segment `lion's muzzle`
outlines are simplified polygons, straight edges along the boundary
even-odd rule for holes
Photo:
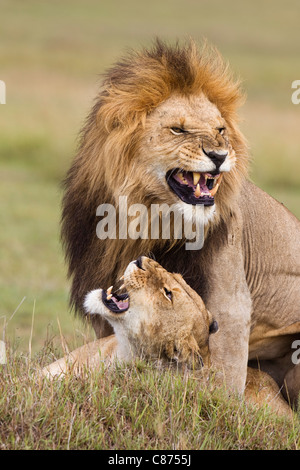
[[[178,169],[174,169],[167,172],[166,177],[167,183],[175,194],[185,203],[195,205],[203,204],[205,206],[212,206],[214,203],[214,197],[218,190],[223,176],[223,174],[218,172],[210,173],[183,171]],[[222,157],[224,162],[226,157]],[[221,162],[220,158],[219,162]]]

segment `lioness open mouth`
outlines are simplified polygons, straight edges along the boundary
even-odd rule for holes
[[[129,308],[130,301],[130,297],[125,285],[126,283],[124,278],[126,270],[124,274],[120,279],[124,282],[121,287],[116,290],[125,290],[125,293],[118,294],[115,292],[113,292],[113,285],[106,290],[102,290],[102,301],[105,306],[112,312],[116,314],[120,314],[126,312]],[[142,256],[139,256],[136,260],[129,264],[127,268],[131,265],[133,265],[139,269],[145,271],[143,267]]]
[[[107,308],[114,313],[119,314],[124,312],[128,310],[129,306],[129,295],[126,291],[126,293],[118,294],[114,292],[112,292],[113,287],[111,286],[107,291],[103,290],[102,291],[102,301]]]
[[[205,206],[210,206],[214,204],[214,197],[218,190],[223,176],[221,173],[214,174],[197,172],[183,171],[178,169],[174,169],[167,172],[166,177],[167,182],[175,194],[185,203],[195,205],[203,204]]]

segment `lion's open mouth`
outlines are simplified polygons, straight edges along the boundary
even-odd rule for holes
[[[129,307],[129,295],[126,291],[126,293],[119,294],[112,292],[112,287],[110,287],[107,291],[103,290],[102,291],[102,301],[107,308],[114,313],[118,314],[127,311]]]
[[[214,204],[214,197],[217,192],[223,176],[220,172],[216,174],[196,172],[182,171],[178,169],[174,169],[167,172],[166,177],[167,182],[175,194],[184,202],[188,204],[197,205],[202,204],[206,206],[210,206]]]

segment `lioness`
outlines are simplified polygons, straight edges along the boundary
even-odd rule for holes
[[[91,291],[86,297],[84,305],[87,313],[102,315],[113,327],[115,334],[105,338],[97,340],[79,348],[43,369],[43,374],[49,377],[62,376],[69,370],[76,374],[85,369],[98,367],[101,361],[110,362],[116,360],[129,361],[137,357],[155,360],[160,359],[162,363],[168,364],[172,363],[195,370],[210,366],[209,336],[218,331],[218,324],[206,308],[200,296],[188,286],[180,274],[170,274],[155,261],[146,257],[141,257],[128,265],[122,278],[126,293],[119,294],[112,291],[112,287],[106,290],[99,289]],[[283,399],[275,382],[267,374],[251,368],[248,373],[246,392],[246,398],[257,404],[268,403],[278,414],[291,416],[291,409]]]
[[[171,274],[164,269],[154,260],[145,257],[141,257],[129,264],[124,272],[123,283],[126,293],[112,293],[112,287],[107,290],[98,289],[91,292],[86,296],[84,306],[87,313],[98,314],[108,320],[113,327],[115,334],[105,338],[95,341],[77,349],[64,358],[60,359],[44,369],[44,373],[49,376],[65,373],[71,363],[77,372],[83,366],[96,366],[100,360],[111,361],[117,358],[126,361],[142,356],[148,359],[160,359],[164,362],[174,362],[194,368],[199,368],[210,365],[209,342],[209,335],[217,331],[219,326],[205,306],[200,296],[191,289],[179,274]]]

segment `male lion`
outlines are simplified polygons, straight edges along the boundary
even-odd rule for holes
[[[153,260],[145,257],[140,257],[135,261],[131,262],[126,269],[123,278],[125,293],[121,294],[112,291],[112,287],[106,290],[98,289],[91,291],[86,297],[84,304],[87,313],[103,316],[112,326],[115,334],[84,345],[62,358],[43,368],[43,374],[49,378],[62,377],[69,372],[76,374],[99,367],[101,361],[109,364],[115,360],[127,362],[140,357],[155,361],[160,360],[162,364],[174,364],[178,367],[191,369],[195,376],[200,368],[199,379],[209,383],[212,387],[223,383],[222,377],[210,377],[209,372],[211,363],[209,347],[210,335],[218,330],[217,323],[205,306],[200,296],[187,285],[180,274],[171,274]],[[257,370],[249,368],[247,376],[246,399],[254,404],[263,405],[267,404],[278,414],[292,418],[291,409],[282,397],[278,387],[271,377]]]
[[[209,310],[213,312],[220,327],[220,334],[211,341],[212,362],[224,370],[228,385],[242,393],[245,386],[248,360],[259,361],[260,367],[269,371],[281,386],[285,376],[294,366],[291,360],[291,343],[300,336],[300,223],[286,208],[247,180],[248,154],[246,142],[238,127],[237,110],[243,99],[239,84],[232,77],[218,52],[207,47],[199,52],[194,43],[172,47],[157,41],[152,49],[130,54],[108,72],[83,131],[78,153],[66,177],[62,219],[62,234],[72,283],[71,304],[84,314],[83,301],[86,292],[108,283],[115,284],[129,262],[142,254],[153,253],[158,262],[169,271],[180,272],[193,289],[202,297]],[[146,237],[131,239],[123,235],[103,240],[96,237],[96,227],[99,220],[95,211],[101,203],[113,204],[118,214],[119,196],[127,196],[128,204],[142,203],[150,210],[151,204],[174,204],[179,212],[197,205],[204,205],[205,239],[203,249],[196,251],[186,251],[182,240]],[[103,337],[112,333],[112,327],[100,316],[92,316],[97,337]]]

